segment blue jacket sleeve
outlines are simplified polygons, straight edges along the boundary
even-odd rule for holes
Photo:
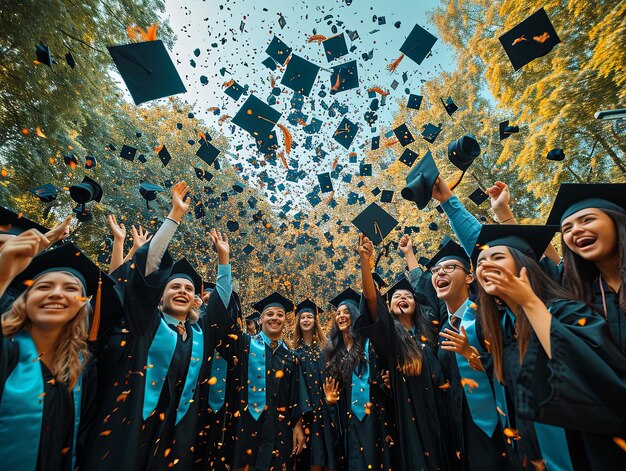
[[[223,303],[225,308],[227,308],[229,304],[232,293],[232,273],[230,264],[224,265],[219,264],[218,267],[216,283],[216,287],[215,288],[219,296]]]
[[[482,226],[482,224],[465,208],[456,195],[454,195],[441,205],[449,219],[451,227],[461,243],[461,244],[470,258]]]

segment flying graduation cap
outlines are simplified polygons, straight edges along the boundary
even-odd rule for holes
[[[420,161],[406,177],[406,186],[401,190],[401,194],[404,199],[415,202],[419,209],[424,209],[432,197],[432,189],[439,175],[439,171],[433,157],[429,150]]]
[[[271,134],[276,125],[280,128],[284,136],[284,143],[287,154],[290,153],[292,140],[291,135],[286,127],[278,122],[281,117],[281,113],[265,103],[255,96],[251,94],[233,118],[232,123],[242,128],[255,138],[256,141],[266,142]]]
[[[41,202],[45,203],[49,203],[55,200],[57,197],[60,189],[54,185],[50,183],[43,185],[32,189],[29,191],[39,198]]]
[[[73,210],[77,215],[77,219],[82,222],[86,222],[91,220],[93,216],[87,209],[86,204],[92,201],[100,202],[103,194],[101,186],[95,181],[87,176],[84,176],[83,182],[70,186],[69,190],[71,198],[79,205]]]
[[[398,222],[394,217],[389,214],[377,204],[373,202],[355,218],[352,222],[363,234],[371,240],[374,245],[378,245],[397,227]]]
[[[474,161],[480,154],[480,145],[476,139],[467,135],[465,135],[455,141],[448,144],[448,158],[453,165],[463,172],[459,178],[450,188],[453,189],[460,183],[465,173]]]
[[[404,57],[407,56],[419,65],[421,65],[422,61],[426,58],[437,40],[437,38],[423,28],[416,24],[411,32],[401,47],[400,50],[402,54],[393,62],[387,66],[390,72],[394,72]]]
[[[146,182],[141,182],[139,188],[139,192],[142,197],[146,200],[146,205],[148,210],[150,209],[149,202],[155,200],[160,192],[164,191],[164,188],[158,185],[153,184]]]

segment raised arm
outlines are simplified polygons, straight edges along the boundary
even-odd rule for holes
[[[123,247],[126,236],[126,230],[124,224],[118,224],[114,215],[108,215],[108,221],[113,237],[113,245],[109,273],[110,274],[117,270],[122,264],[124,260],[123,253]]]
[[[228,239],[225,233],[219,233],[216,229],[212,229],[210,235],[218,255],[218,266],[215,290],[218,294],[225,308],[229,308],[228,307],[232,293],[232,272],[229,257],[229,244]]]
[[[45,236],[35,229],[30,229],[15,237],[10,238],[4,243],[0,249],[0,297],[4,293],[6,289],[17,275],[23,271],[31,262],[34,257],[50,245],[50,242]]]
[[[371,261],[373,253],[373,243],[364,235],[360,233],[358,251],[361,262],[361,267],[363,291],[363,295],[366,301],[371,320],[374,323],[377,319],[377,292],[371,270]]]
[[[152,239],[152,235],[146,230],[145,230],[140,226],[138,226],[138,230],[133,224],[131,228],[133,236],[133,245],[128,253],[124,259],[123,262],[130,260],[139,248],[140,248]]]
[[[412,271],[419,268],[418,262],[415,256],[413,249],[412,242],[408,234],[404,234],[401,238],[398,245],[399,249],[403,254],[405,258],[409,271]]]

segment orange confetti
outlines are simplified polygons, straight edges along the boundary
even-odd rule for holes
[[[116,399],[116,402],[125,402],[125,401],[130,393],[131,392],[130,390],[122,392]]]
[[[445,381],[447,382],[443,384],[438,386],[439,389],[445,390],[450,388],[451,387],[451,383],[450,385],[449,381]]]
[[[626,441],[623,439],[619,437],[613,437],[613,441],[625,452],[626,452]]]
[[[167,448],[164,452],[164,457],[166,457],[170,454],[171,450],[171,448]]]
[[[498,413],[504,417],[506,417],[506,414],[498,407],[496,407]]]
[[[40,127],[36,127],[36,134],[37,136],[42,138],[46,138],[46,136],[43,132]]]
[[[326,37],[320,34],[316,34],[309,37],[307,40],[308,43],[317,42],[319,46],[319,44],[320,44],[327,39]]]
[[[586,324],[587,319],[586,318],[582,318],[577,321],[577,323],[578,325],[583,326]]]
[[[1,171],[1,172],[2,177],[6,177],[8,176],[8,172],[4,167]]]
[[[28,287],[32,286],[34,282],[33,280],[25,280],[24,282],[23,280],[23,284]]]
[[[550,35],[548,32],[544,32],[543,34],[537,36],[533,36],[533,40],[539,43],[545,43],[549,38],[550,40]]]
[[[105,430],[100,433],[100,436],[109,436],[111,434],[111,430]]]
[[[461,378],[461,383],[462,387],[468,386],[470,394],[475,388],[476,388],[480,385],[475,381],[469,378]]]
[[[368,89],[368,92],[374,92],[380,94],[381,96],[385,96],[389,95],[389,92],[384,90],[381,87],[375,86]]]
[[[517,38],[512,42],[512,46],[517,44],[521,42],[525,42],[529,41],[525,38],[525,35],[523,35],[518,38]]]
[[[30,134],[30,133],[29,129],[25,128],[24,127],[21,131],[22,135],[26,136]]]
[[[282,378],[284,376],[284,372],[281,370],[277,370],[275,374],[275,377],[278,378]]]
[[[160,413],[159,415],[159,419],[162,421],[166,420],[165,419],[165,413]]]
[[[506,436],[510,438],[516,439],[520,439],[518,430],[510,428],[505,428],[503,431],[505,435]]]

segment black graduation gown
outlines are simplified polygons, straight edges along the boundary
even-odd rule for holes
[[[333,422],[330,412],[326,404],[322,386],[324,382],[323,369],[324,369],[322,355],[320,346],[316,343],[309,345],[302,341],[295,350],[299,360],[305,384],[307,389],[312,411],[305,415],[304,425],[307,436],[307,448],[297,457],[297,469],[308,471],[311,465],[320,466],[330,469],[339,470],[339,463],[340,457],[336,449],[338,445],[338,432],[337,424]]]
[[[188,470],[194,458],[199,409],[198,388],[194,389],[193,398],[184,417],[176,425],[176,413],[190,362],[190,357],[194,332],[187,321],[185,325],[188,337],[184,343],[178,334],[175,350],[154,412],[144,422],[143,417],[144,394],[148,353],[161,321],[161,312],[157,309],[165,283],[171,271],[172,261],[168,253],[164,255],[159,269],[147,277],[144,276],[149,242],[136,252],[124,295],[124,327],[114,329],[99,353],[99,367],[103,368],[99,377],[99,409],[88,444],[90,451],[83,463],[84,470],[128,470],[167,469],[169,465]],[[214,347],[214,337],[211,329],[207,328],[206,320],[202,318],[197,323],[203,332],[204,344],[204,357],[202,361],[199,382],[208,374]],[[217,297],[211,297],[207,309],[225,311],[223,304]]]
[[[606,305],[606,318],[613,338],[619,347],[622,353],[626,356],[626,314],[620,309],[619,302],[619,293],[615,293],[604,280],[599,278],[593,285],[593,303],[600,312],[604,312],[602,293],[604,290],[604,301]]]
[[[394,320],[382,298],[377,293],[377,322],[372,322],[365,300],[362,297],[360,306],[361,314],[355,323],[355,329],[370,340],[379,356],[383,358],[390,372],[392,392],[401,464],[399,470],[432,470],[449,469],[445,449],[445,432],[442,428],[445,424],[445,379],[434,350],[428,345],[422,343],[424,357],[422,372],[419,376],[403,376],[396,367],[394,347],[398,341],[393,324]],[[427,308],[417,305],[422,310]]]
[[[502,427],[499,423],[491,438],[476,425],[472,417],[471,413],[463,387],[455,353],[438,348],[437,356],[441,365],[443,373],[450,385],[446,391],[448,424],[447,429],[450,433],[446,447],[449,462],[454,470],[475,470],[477,471],[518,469],[518,462],[511,462],[507,453],[512,451],[507,449]],[[479,321],[476,326],[477,336],[482,347],[481,354],[481,360],[489,378],[493,377],[490,356],[486,351]],[[442,329],[457,330],[447,320]],[[439,348],[443,338],[439,337]]]
[[[66,384],[55,381],[53,375],[43,362],[40,362],[44,388],[42,425],[39,446],[38,450],[23,449],[22,453],[37,453],[37,471],[70,471],[72,467],[72,454],[67,451],[72,448],[74,432],[74,403],[73,392],[69,392]],[[79,426],[75,454],[80,455],[89,451],[84,449],[84,444],[94,417],[96,406],[95,399],[96,381],[95,366],[92,362],[88,362],[82,374],[81,417]],[[4,337],[0,327],[0,399],[3,392],[5,383],[17,364],[19,356],[19,348],[17,344]]]
[[[626,453],[615,444],[613,437],[626,437],[626,360],[611,337],[608,326],[603,317],[581,302],[565,300],[554,300],[549,309],[553,317],[550,330],[552,358],[548,358],[536,335],[532,334],[515,386],[515,404],[519,416],[565,428],[573,466],[578,470],[626,470]]]

